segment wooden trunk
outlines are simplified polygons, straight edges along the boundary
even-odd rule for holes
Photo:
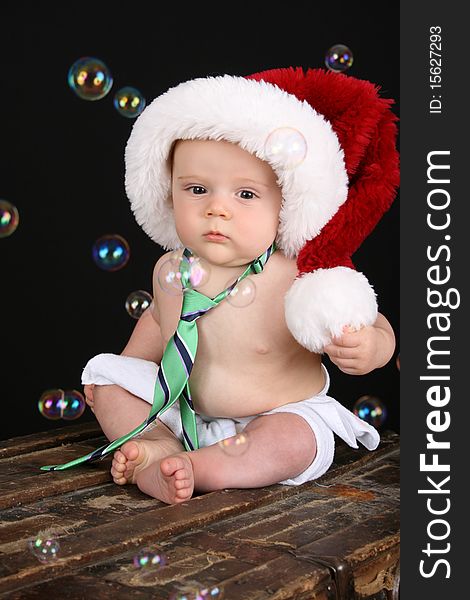
[[[170,599],[175,592],[189,600],[195,587],[213,590],[212,600],[258,600],[269,598],[280,600],[399,600],[399,437],[393,433],[385,433],[377,451],[353,450],[338,440],[334,465],[321,479],[296,487],[277,485],[260,489],[226,490],[199,495],[180,505],[169,506],[145,495],[135,485],[117,486],[112,482],[109,472],[111,459],[61,472],[45,472],[38,470],[41,465],[61,463],[86,453],[106,442],[97,423],[84,423],[0,442],[0,597],[12,599],[132,599]],[[42,563],[30,550],[28,542],[39,537],[56,540],[60,546],[56,558]],[[133,558],[144,550],[166,556],[166,565],[133,566]]]

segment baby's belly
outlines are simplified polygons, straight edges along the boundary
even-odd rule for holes
[[[288,403],[297,402],[315,395],[322,390],[325,384],[325,379],[319,355],[308,353],[308,357],[294,363],[282,361],[277,362],[254,360],[250,361],[236,360],[232,366],[224,364],[196,359],[189,382],[193,401],[197,412],[204,415],[216,417],[244,417],[258,414]]]

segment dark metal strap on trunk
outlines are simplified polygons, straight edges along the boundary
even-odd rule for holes
[[[356,597],[354,587],[353,573],[348,563],[339,557],[331,556],[320,556],[308,553],[297,552],[290,550],[289,552],[293,554],[296,558],[307,561],[313,564],[317,564],[328,568],[336,587],[335,596],[331,596],[332,600],[354,600]]]

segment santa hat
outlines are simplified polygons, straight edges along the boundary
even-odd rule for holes
[[[398,154],[395,145],[397,119],[390,109],[392,100],[379,97],[378,88],[369,82],[339,73],[318,69],[285,68],[269,70],[244,77],[227,75],[190,80],[170,89],[150,103],[135,122],[126,149],[126,190],[137,221],[153,240],[168,250],[183,247],[176,232],[172,206],[170,201],[171,183],[168,157],[174,142],[179,139],[205,139],[230,141],[269,163],[277,176],[283,198],[276,244],[286,256],[297,259],[299,275],[285,297],[286,322],[296,340],[311,351],[320,352],[333,337],[340,336],[345,324],[356,328],[374,323],[377,315],[376,296],[365,276],[354,269],[351,257],[393,201],[399,181]],[[306,156],[294,169],[288,155],[270,153],[266,141],[272,132],[283,129],[297,130],[306,141]]]

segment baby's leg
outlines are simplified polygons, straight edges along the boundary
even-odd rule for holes
[[[156,426],[144,434],[138,440],[125,442],[121,449],[115,452],[111,469],[111,474],[116,484],[135,483],[138,472],[165,456],[183,451],[183,446],[168,428],[162,423],[157,421]],[[111,441],[120,437],[135,429],[139,425],[148,417],[150,410],[149,404],[116,385],[108,385],[102,386],[96,385],[94,389],[94,409],[95,415],[107,438]]]
[[[94,413],[106,437],[111,441],[116,439],[124,435],[138,426],[148,417],[150,410],[150,405],[146,402],[120,387],[116,385],[95,385],[93,392],[94,404]]]
[[[314,434],[307,422],[300,416],[288,412],[256,417],[244,430],[249,440],[246,451],[238,456],[229,455],[217,444],[188,453],[184,452],[164,458],[140,472],[137,479],[138,487],[148,494],[168,503],[177,503],[189,498],[193,490],[204,492],[227,488],[249,488],[266,486],[295,477],[304,471],[314,460],[316,453],[316,442]],[[181,487],[189,494],[186,498],[181,495]]]

